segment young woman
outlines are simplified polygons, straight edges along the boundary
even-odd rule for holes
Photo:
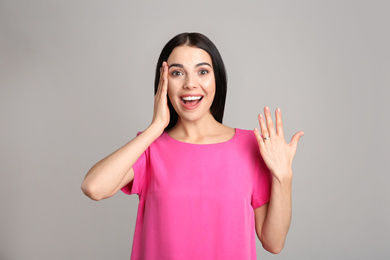
[[[292,163],[299,139],[304,132],[296,133],[289,144],[285,143],[280,108],[275,111],[276,122],[274,126],[268,106],[258,117],[260,128],[253,131],[231,128],[222,124],[226,93],[226,74],[222,59],[215,45],[204,35],[197,33],[184,33],[176,36],[168,42],[161,52],[156,68],[154,114],[150,126],[127,144],[94,165],[87,174],[82,185],[83,192],[94,201],[111,197],[120,190],[127,194],[138,194],[140,199],[131,259],[225,259],[256,259],[255,232],[266,250],[278,254],[283,248],[291,220],[291,201]]]

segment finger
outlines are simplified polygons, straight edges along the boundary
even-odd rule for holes
[[[159,97],[160,97],[162,90],[163,83],[164,73],[164,62],[163,62],[161,67],[160,68],[160,74],[158,86],[156,96]]]
[[[162,67],[160,67],[159,84],[158,82],[157,90],[155,96],[156,97],[158,97],[160,95],[161,89],[162,73]]]
[[[277,108],[275,112],[276,124],[276,131],[277,135],[284,137],[282,136],[284,136],[283,129],[282,117],[281,113],[281,109],[279,108]]]
[[[302,131],[298,132],[293,136],[289,145],[293,148],[294,152],[294,154],[297,148],[298,143],[300,139],[304,134],[304,133],[305,132]]]
[[[268,130],[270,137],[275,133],[275,130],[274,125],[272,119],[272,118],[269,107],[266,106],[264,109],[265,119],[266,117],[266,122]]]
[[[163,75],[162,88],[162,92],[165,97],[167,95],[168,83],[168,67],[166,62],[164,60],[163,65]]]
[[[254,130],[254,133],[258,143],[260,149],[263,149],[264,145],[264,141],[262,136],[261,136],[260,132],[256,127]]]
[[[260,129],[263,139],[269,137],[269,135],[267,127],[265,123],[264,117],[261,113],[260,115],[259,113],[258,118],[260,126]]]

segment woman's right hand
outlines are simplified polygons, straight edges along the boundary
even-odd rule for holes
[[[95,164],[88,172],[81,187],[84,193],[93,200],[99,200],[111,197],[120,189],[133,180],[134,176],[134,171],[132,167],[145,150],[161,135],[166,127],[169,123],[170,117],[167,92],[168,86],[168,65],[164,61],[160,72],[160,78],[156,95],[155,95],[153,119],[151,125],[141,134],[119,149]]]
[[[157,126],[163,130],[161,132],[165,131],[164,130],[168,125],[170,121],[170,114],[168,106],[168,98],[167,94],[168,86],[168,66],[166,62],[164,61],[161,68],[160,69],[160,78],[158,86],[157,93],[155,94],[154,103],[154,112],[152,122],[151,124]]]

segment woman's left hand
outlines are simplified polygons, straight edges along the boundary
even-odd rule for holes
[[[286,143],[284,138],[282,121],[280,108],[276,109],[275,115],[276,121],[276,128],[274,126],[269,108],[265,106],[264,111],[265,117],[261,114],[258,115],[261,134],[256,127],[254,131],[258,143],[261,155],[268,168],[276,179],[281,183],[285,181],[291,181],[292,177],[292,163],[300,137],[305,133],[301,131],[296,133],[292,138],[289,144]]]

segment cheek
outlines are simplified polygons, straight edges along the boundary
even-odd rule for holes
[[[175,100],[177,103],[177,92],[175,84],[169,83],[168,81],[168,87],[167,94],[168,98],[173,106],[175,106]]]
[[[170,92],[172,91],[169,91],[169,88],[167,94],[169,100],[170,100],[171,103],[174,103],[172,102],[173,100],[174,94]]]
[[[214,95],[216,90],[215,80],[214,79],[210,79],[210,81],[209,79],[205,85],[206,87],[207,85],[207,91],[208,91],[210,95]]]
[[[175,92],[174,89],[175,91],[175,84],[174,84],[168,80],[168,86],[167,93],[169,98],[173,97],[173,96]]]

